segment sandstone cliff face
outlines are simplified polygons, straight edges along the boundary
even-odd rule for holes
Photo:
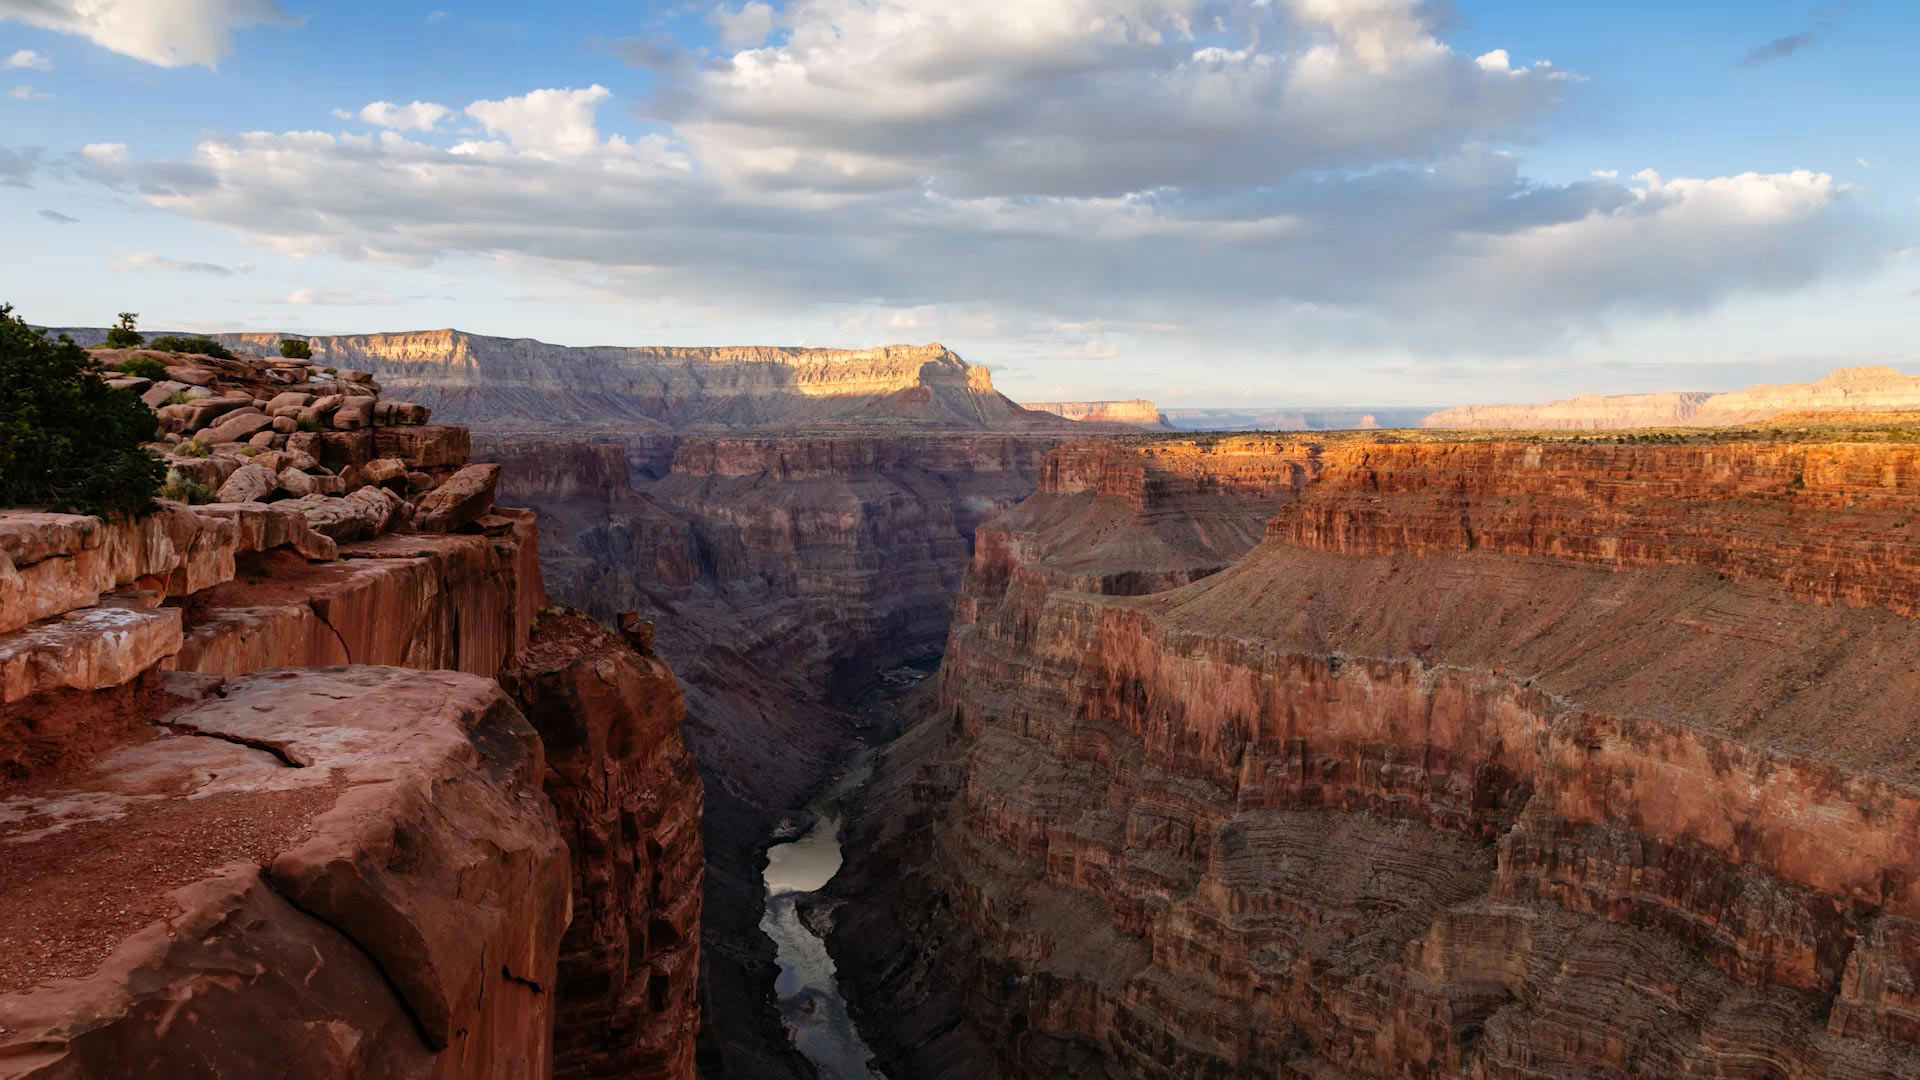
[[[1053,417],[1026,411],[994,390],[989,373],[937,344],[847,350],[764,346],[700,347],[576,347],[439,330],[307,338],[316,363],[373,371],[384,385],[432,408],[443,419],[477,424],[507,421],[633,423],[671,428],[728,428],[845,422],[866,424],[915,423],[990,429],[1057,425]],[[277,351],[278,334],[214,334],[232,349]]]
[[[1123,401],[1063,402],[1028,402],[1023,405],[1029,409],[1053,414],[1073,421],[1113,423],[1157,429],[1168,427],[1158,407],[1151,401],[1136,398]]]
[[[1146,596],[1101,594],[1113,575],[1061,575],[1027,555],[1036,532],[1019,527],[991,566],[975,561],[972,617],[957,620],[932,714],[886,755],[861,818],[847,891],[895,882],[893,906],[841,906],[832,943],[858,1010],[900,1019],[874,1030],[903,1075],[1244,1075],[1897,1077],[1920,1071],[1911,982],[1920,750],[1908,720],[1920,654],[1911,625],[1919,453],[1906,446],[1720,444],[1676,447],[1471,443],[1326,447],[1260,542],[1226,570]]]
[[[1421,427],[1451,429],[1591,429],[1687,426],[1720,426],[1757,422],[1788,413],[1816,411],[1877,411],[1910,410],[1920,406],[1920,378],[1881,365],[1838,369],[1814,382],[1757,386],[1726,393],[1694,392],[1582,397],[1534,405],[1470,405],[1436,411],[1419,422]]]
[[[302,433],[338,455],[335,466],[299,465],[352,490],[292,498],[268,485],[235,502],[163,508],[130,522],[0,509],[0,842],[9,872],[0,875],[0,1077],[239,1075],[520,1078],[554,1076],[692,1076],[701,874],[700,783],[680,737],[680,696],[670,669],[578,619],[545,614],[534,513],[491,506],[498,466],[469,466],[465,429],[394,423],[391,412],[373,428]],[[307,378],[304,367],[231,362],[210,378],[229,383]],[[235,478],[278,449],[256,443],[259,455],[230,454]],[[185,464],[224,468],[221,445]],[[494,681],[504,669],[526,713]]]
[[[681,736],[682,696],[671,669],[655,656],[643,656],[585,617],[554,615],[542,618],[530,648],[515,658],[502,680],[541,737],[547,755],[546,792],[553,802],[571,855],[573,919],[560,946],[556,983],[556,1077],[684,1078],[694,1075],[695,1036],[700,1022],[697,992],[703,853],[699,832],[701,782]]]

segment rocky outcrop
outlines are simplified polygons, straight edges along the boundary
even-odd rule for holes
[[[694,1075],[695,1035],[700,1024],[697,991],[703,856],[700,834],[701,782],[681,736],[682,698],[676,679],[664,661],[635,651],[587,618],[554,614],[541,620],[530,648],[515,659],[503,680],[539,733],[547,752],[546,792],[555,805],[572,856],[574,916],[560,950],[556,1000],[555,1075],[561,1077],[685,1078]]]
[[[1419,422],[1421,427],[1455,429],[1589,429],[1692,426],[1706,427],[1753,423],[1796,412],[1864,412],[1920,409],[1920,378],[1881,365],[1837,369],[1820,379],[1806,383],[1762,385],[1725,393],[1693,392],[1581,397],[1535,405],[1470,405],[1436,411]]]
[[[1044,402],[1024,402],[1024,408],[1049,413],[1077,422],[1109,423],[1163,430],[1168,426],[1154,402],[1136,398],[1122,401]]]
[[[182,454],[183,463],[234,462],[226,481],[264,475],[282,486],[234,488],[237,503],[180,505],[123,521],[0,510],[0,846],[10,853],[0,890],[10,918],[0,933],[0,1075],[589,1076],[692,1076],[701,884],[700,783],[679,735],[681,697],[670,669],[578,618],[546,613],[534,513],[492,505],[499,466],[467,464],[464,428],[355,426],[278,449]],[[214,382],[292,377],[262,361],[179,358],[171,373]],[[335,490],[287,498],[287,472],[338,481]],[[368,413],[377,424],[424,417],[398,406]],[[537,728],[499,690],[496,675],[513,684]],[[258,460],[271,455],[306,461],[276,473]]]
[[[0,944],[0,1074],[19,1077],[202,1075],[544,1076],[549,1064],[556,959],[567,920],[567,854],[550,807],[538,794],[544,754],[532,728],[490,679],[387,668],[347,668],[184,683],[175,692],[192,703],[154,714],[155,732],[7,801],[3,824],[11,869],[0,884],[10,916]]]
[[[1225,569],[1163,591],[1121,596],[1113,574],[1061,573],[1074,551],[1045,524],[1014,524],[960,610],[931,713],[885,756],[858,824],[844,896],[889,881],[894,903],[839,905],[832,940],[845,986],[894,1073],[923,1076],[1407,1075],[1533,1078],[1597,1075],[1899,1077],[1920,1069],[1909,995],[1920,761],[1907,718],[1920,652],[1911,629],[1919,454],[1903,445],[1344,443],[1322,447],[1258,544]],[[1113,532],[1148,529],[1152,508],[1083,540],[1122,553]],[[1083,477],[1094,458],[1067,447],[1044,472]]]

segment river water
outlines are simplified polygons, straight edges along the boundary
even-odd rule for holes
[[[796,905],[803,896],[824,887],[842,867],[840,831],[844,800],[871,777],[871,749],[863,746],[855,750],[843,774],[806,808],[815,816],[805,833],[796,839],[770,847],[765,873],[766,909],[759,927],[774,941],[779,974],[775,986],[781,1013],[795,1047],[814,1064],[823,1080],[885,1080],[871,1063],[872,1053],[853,1022],[838,986],[836,967],[823,942],[801,919]],[[882,687],[862,703],[871,717],[886,709],[897,696],[928,676],[930,665],[893,669],[883,674]]]

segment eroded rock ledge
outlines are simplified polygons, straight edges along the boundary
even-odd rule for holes
[[[420,426],[421,412],[379,408],[371,379],[355,379],[373,427],[271,433],[248,446],[216,441],[202,458],[171,442],[184,467],[227,472],[222,490],[260,468],[242,501],[163,507],[131,522],[0,510],[0,892],[0,1077],[253,1075],[409,1077],[692,1076],[701,901],[700,784],[680,737],[681,695],[667,666],[578,617],[545,610],[534,513],[493,506],[499,467],[468,464],[465,429]],[[196,386],[293,385],[313,376],[308,366],[174,357],[169,371]],[[338,468],[299,458],[274,473],[257,459],[284,452],[272,440],[315,434]],[[303,496],[293,473],[330,482]]]
[[[841,906],[832,943],[857,1008],[888,1017],[890,1071],[922,1076],[1413,1075],[1535,1078],[1596,1075],[1898,1077],[1918,1074],[1920,748],[1910,719],[1920,648],[1912,622],[1920,450],[1900,445],[1344,444],[1274,458],[1306,479],[1249,551],[1215,574],[1216,547],[1187,545],[1192,582],[1144,595],[1111,595],[1148,561],[1177,571],[1154,498],[1129,493],[1161,468],[1064,449],[1049,468],[1109,478],[1077,496],[1060,484],[983,531],[932,714],[887,755],[859,824],[848,896],[889,881],[895,904]],[[1246,509],[1204,498],[1186,513],[1185,537],[1245,527]],[[1090,497],[1108,526],[1076,541],[1048,507]]]

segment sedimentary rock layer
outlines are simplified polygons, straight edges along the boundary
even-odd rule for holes
[[[1015,429],[1058,425],[1054,417],[1025,410],[994,390],[986,368],[970,364],[939,344],[833,349],[762,346],[700,347],[569,347],[528,340],[439,331],[308,337],[315,363],[373,371],[388,388],[430,407],[441,419],[481,424],[501,421],[635,423],[674,428],[728,428],[845,422],[866,425],[904,423],[991,429]],[[232,349],[277,350],[279,334],[215,334]]]
[[[1137,398],[1122,401],[1024,402],[1025,408],[1050,413],[1073,421],[1114,423],[1155,429],[1167,427],[1159,409],[1152,401]]]
[[[1689,392],[1581,397],[1531,405],[1470,405],[1440,410],[1420,420],[1421,427],[1457,429],[1589,429],[1688,426],[1720,426],[1761,421],[1783,414],[1811,411],[1871,411],[1910,410],[1920,406],[1920,378],[1882,365],[1838,369],[1813,382],[1756,386],[1724,393]]]
[[[527,1077],[545,1075],[550,1063],[556,959],[568,916],[566,847],[539,785],[544,767],[541,740],[491,679],[392,668],[340,668],[188,682],[177,691],[189,704],[156,712],[154,733],[0,802],[9,871],[0,882],[9,916],[0,949],[0,1075],[24,1077],[199,1075]]]
[[[542,618],[530,647],[515,659],[502,680],[538,731],[547,754],[546,793],[555,805],[572,862],[572,920],[560,949],[556,994],[555,1076],[559,1077],[683,1078],[692,1076],[699,1015],[697,990],[703,854],[700,836],[701,782],[681,735],[682,696],[672,671],[657,657],[642,655],[596,624],[580,616],[552,615]]]
[[[536,439],[483,431],[477,454],[502,464],[502,498],[538,510],[547,583],[555,598],[610,622],[619,611],[638,610],[655,622],[659,652],[679,674],[686,692],[687,736],[706,778],[707,901],[704,914],[709,1000],[704,1034],[719,1065],[741,1075],[777,1076],[789,1069],[786,1038],[765,1000],[772,987],[772,945],[760,932],[760,856],[782,816],[802,806],[853,729],[837,703],[857,693],[883,668],[939,651],[977,525],[1029,493],[1052,437],[979,433],[663,436],[629,429],[588,438],[550,430]]]
[[[1028,564],[1038,531],[1021,525],[976,568],[946,655],[937,708],[883,760],[853,843],[848,896],[889,881],[896,903],[841,906],[832,943],[856,1005],[902,1075],[1135,1076],[1267,1075],[1900,1077],[1920,1071],[1911,967],[1919,905],[1920,752],[1908,703],[1920,684],[1913,606],[1920,453],[1907,446],[1720,444],[1679,446],[1466,443],[1331,446],[1313,456],[1298,496],[1277,509],[1264,539],[1225,570],[1149,595],[1104,595],[1116,574],[1060,574],[1058,546]]]

